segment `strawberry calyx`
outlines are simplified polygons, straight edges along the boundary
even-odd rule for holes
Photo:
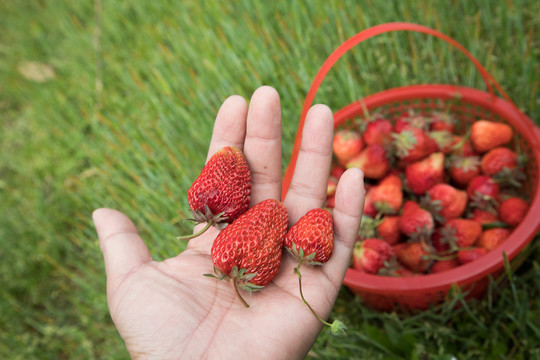
[[[227,221],[228,217],[223,216],[224,212],[214,215],[210,208],[206,205],[204,205],[205,211],[204,213],[199,210],[194,210],[190,209],[193,216],[193,218],[186,219],[186,220],[195,222],[197,224],[206,223],[205,227],[199,231],[195,233],[189,235],[177,236],[177,240],[188,240],[199,236],[207,230],[213,225],[220,230],[224,229],[228,225]]]
[[[223,274],[218,268],[214,267],[214,274],[207,273],[202,275],[204,276],[214,278],[218,280],[229,280],[238,298],[245,307],[249,309],[249,304],[245,300],[240,293],[239,289],[247,291],[251,295],[253,291],[257,291],[261,290],[264,286],[257,285],[250,282],[257,274],[257,272],[253,273],[246,273],[247,269],[243,268],[238,270],[238,266],[234,266],[231,270],[229,274]]]
[[[285,247],[290,254],[299,261],[298,269],[304,262],[307,265],[311,266],[318,265],[322,265],[322,263],[321,262],[313,261],[316,255],[316,252],[312,252],[311,254],[305,255],[304,252],[303,248],[299,247],[298,248],[294,242],[292,242],[292,244],[291,248],[287,247],[288,246]]]

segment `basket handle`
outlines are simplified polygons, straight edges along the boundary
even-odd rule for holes
[[[410,31],[428,34],[441,39],[452,45],[462,52],[474,65],[484,80],[487,90],[492,96],[496,97],[493,86],[516,111],[521,116],[525,118],[525,116],[514,103],[493,77],[481,64],[474,56],[455,40],[444,34],[428,27],[412,23],[400,22],[395,22],[377,25],[362,31],[351,37],[334,50],[325,61],[316,75],[306,96],[300,118],[297,133],[294,142],[290,163],[286,170],[283,181],[282,190],[282,199],[286,194],[291,181],[300,147],[303,127],[307,113],[312,104],[318,89],[326,75],[337,61],[347,52],[355,46],[372,37],[382,34],[397,31]],[[537,134],[538,131],[530,121],[524,121],[531,133]]]

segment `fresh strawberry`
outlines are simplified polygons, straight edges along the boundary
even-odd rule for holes
[[[484,248],[478,247],[474,247],[470,248],[457,251],[457,258],[459,262],[463,265],[469,263],[478,259],[488,253],[488,250]]]
[[[513,151],[508,148],[504,147],[497,147],[490,150],[482,156],[481,164],[482,174],[489,176],[494,176],[503,170],[503,168],[511,169],[515,169],[518,165],[517,160],[517,154]]]
[[[377,238],[368,238],[356,243],[353,252],[353,267],[357,270],[372,274],[376,274],[385,266],[385,262],[389,261],[394,254],[394,250],[389,244],[382,240]]]
[[[406,243],[401,243],[394,245],[393,249],[394,249],[398,261],[409,269],[416,272],[426,272],[433,262],[432,256],[433,254],[433,250],[430,245],[424,242],[408,242]]]
[[[400,217],[395,215],[385,215],[381,220],[380,224],[376,228],[379,238],[383,240],[391,245],[393,245],[399,242],[401,237],[401,233],[399,227],[399,221]]]
[[[362,134],[365,144],[369,145],[376,144],[380,145],[385,146],[391,141],[392,128],[392,124],[389,120],[382,118],[375,118],[375,119],[367,123],[366,127]]]
[[[436,184],[444,182],[445,169],[444,168],[444,154],[440,152],[432,154],[426,158],[411,164],[405,167],[405,176],[408,188],[416,195],[421,195],[423,194]]]
[[[238,296],[244,305],[248,306],[239,293],[238,287],[249,291],[259,290],[270,282],[278,274],[280,267],[284,240],[288,225],[288,214],[284,205],[277,200],[267,199],[255,205],[222,230],[215,239],[211,251],[211,256],[217,277],[221,279],[231,279]]]
[[[334,246],[334,241],[333,222],[331,214],[327,211],[323,209],[316,208],[309,211],[296,222],[288,231],[285,236],[284,242],[284,246],[288,251],[298,262],[295,272],[299,278],[299,289],[302,300],[318,320],[331,328],[332,333],[337,334],[344,333],[346,328],[342,322],[336,321],[329,323],[323,320],[319,316],[306,300],[302,290],[302,276],[299,270],[303,264],[310,265],[321,265],[327,262],[330,258],[332,254]]]
[[[380,254],[376,250],[362,247],[362,242],[357,242],[353,250],[353,269],[370,274],[376,274],[384,267],[384,263]]]
[[[499,217],[502,221],[511,226],[514,227],[520,224],[527,212],[529,207],[528,203],[524,200],[518,197],[510,197],[502,201],[499,207],[498,212]]]
[[[469,182],[466,190],[472,206],[483,210],[495,212],[498,205],[498,203],[500,188],[499,184],[492,178],[486,175],[478,175]]]
[[[473,208],[469,219],[479,222],[482,225],[498,222],[500,221],[498,217],[495,213],[488,211],[476,208]]]
[[[449,158],[447,163],[449,176],[452,182],[459,187],[462,188],[466,187],[472,179],[480,174],[481,169],[480,164],[481,164],[479,156],[456,156],[454,155]]]
[[[326,210],[318,208],[309,211],[303,216],[288,230],[284,240],[284,247],[300,261],[308,265],[319,265],[326,262],[331,256],[333,250],[334,240],[332,215]]]
[[[441,231],[444,241],[451,245],[451,249],[456,250],[473,246],[482,233],[482,225],[474,220],[459,218],[449,220],[443,227]]]
[[[338,180],[340,179],[343,174],[346,170],[344,167],[336,164],[333,164],[330,173],[330,177],[332,177]]]
[[[333,196],[327,196],[325,203],[325,207],[329,209],[333,209],[335,206],[335,195],[331,195]]]
[[[455,144],[455,138],[450,131],[446,130],[438,130],[436,131],[432,131],[428,133],[428,136],[436,142],[437,148],[434,150],[441,152],[445,154],[450,154],[452,151]]]
[[[467,205],[468,197],[465,191],[456,189],[452,186],[445,183],[441,183],[435,185],[427,191],[426,199],[436,208],[437,213],[443,220],[442,222],[452,219],[461,217],[465,210]]]
[[[214,154],[203,168],[200,174],[188,191],[188,203],[197,223],[207,222],[207,226],[196,234],[178,237],[180,239],[188,239],[199,235],[212,225],[219,225],[223,223],[231,223],[249,208],[251,191],[251,173],[241,150],[233,147],[224,147]]]
[[[434,249],[436,254],[439,255],[443,256],[453,252],[454,250],[451,249],[449,244],[446,238],[443,237],[443,234],[442,227],[436,227],[431,237],[431,243]]]
[[[369,179],[382,179],[390,170],[390,164],[387,152],[384,146],[376,144],[366,146],[357,156],[356,156],[349,161],[346,165],[347,169],[354,167],[359,168],[364,172],[364,176]]]
[[[350,160],[358,154],[364,147],[364,143],[361,134],[356,131],[349,129],[341,129],[336,132],[333,139],[333,152],[339,164],[344,165]]]
[[[374,217],[376,216],[378,212],[376,208],[372,199],[373,198],[373,194],[375,187],[370,187],[372,188],[367,189],[365,194],[364,201],[364,206],[363,211],[364,215],[371,216],[369,217]]]
[[[485,230],[480,237],[477,241],[475,245],[479,247],[484,248],[488,250],[492,250],[499,245],[508,238],[511,232],[509,229],[503,228],[493,228]]]
[[[450,258],[452,259],[442,260],[438,260],[434,261],[434,262],[428,272],[433,274],[448,271],[459,266],[461,264],[460,263],[457,258]]]
[[[428,117],[410,110],[410,111],[402,113],[396,120],[394,124],[394,132],[398,133],[402,132],[405,128],[414,127],[423,130],[428,130],[430,125],[431,119]]]
[[[332,177],[329,177],[327,187],[327,196],[331,196],[335,195],[335,194],[337,187],[338,180],[334,177],[330,176]]]
[[[453,132],[455,127],[456,120],[450,113],[446,112],[440,112],[436,111],[431,113],[430,129],[433,131],[444,131]]]
[[[476,156],[479,154],[474,150],[471,140],[470,142],[470,137],[461,135],[454,135],[452,149],[451,154],[457,156],[465,157],[472,156]]]
[[[505,123],[485,120],[477,120],[471,126],[471,141],[475,150],[480,153],[484,153],[494,148],[510,143],[513,136],[513,128]]]
[[[380,183],[371,190],[370,199],[379,213],[388,214],[392,214],[396,213],[400,210],[403,203],[403,191],[401,177],[391,173],[381,180]]]
[[[430,237],[434,229],[434,220],[430,212],[420,207],[416,202],[409,200],[404,204],[401,215],[399,219],[399,228],[401,233],[409,237],[424,235]]]
[[[438,147],[437,143],[427,135],[427,133],[420,129],[415,127],[410,126],[402,129],[399,133],[397,132],[392,134],[393,142],[397,157],[405,163],[411,163],[425,158],[436,151],[437,151]]]

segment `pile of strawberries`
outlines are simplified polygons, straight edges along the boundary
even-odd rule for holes
[[[368,121],[350,122],[335,133],[333,145],[334,163],[328,183],[326,207],[333,208],[337,181],[346,168],[359,167],[365,174],[366,192],[362,225],[353,254],[352,267],[365,273],[393,276],[412,276],[420,274],[439,273],[473,261],[484,255],[507,239],[515,227],[519,225],[528,210],[528,203],[519,191],[526,177],[524,169],[526,158],[518,152],[512,127],[504,123],[479,119],[469,124],[463,124],[447,112],[418,113],[412,110],[394,118],[374,114]]]

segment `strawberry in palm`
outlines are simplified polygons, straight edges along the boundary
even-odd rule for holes
[[[295,272],[299,278],[299,287],[301,298],[318,320],[331,328],[332,333],[337,334],[341,334],[345,332],[346,328],[342,322],[336,320],[331,324],[319,317],[319,316],[305,299],[302,290],[302,278],[300,269],[303,264],[312,265],[321,265],[329,260],[332,254],[334,245],[334,236],[332,215],[326,210],[317,208],[309,211],[294,224],[285,235],[284,246],[288,251],[298,262]]]
[[[288,214],[284,205],[277,200],[269,199],[257,204],[244,213],[219,233],[214,241],[211,251],[211,257],[214,265],[215,275],[208,274],[208,276],[230,280],[241,302],[248,308],[248,305],[239,293],[239,288],[250,292],[260,289],[269,283],[278,274],[281,262],[283,243],[288,225]]]
[[[181,239],[189,239],[200,235],[212,225],[216,225],[221,228],[228,223],[232,222],[242,214],[248,210],[250,204],[251,186],[251,172],[240,149],[232,147],[224,147],[214,154],[203,168],[200,174],[188,191],[188,200],[189,206],[197,223],[207,222],[206,226],[196,234],[177,237]]]

